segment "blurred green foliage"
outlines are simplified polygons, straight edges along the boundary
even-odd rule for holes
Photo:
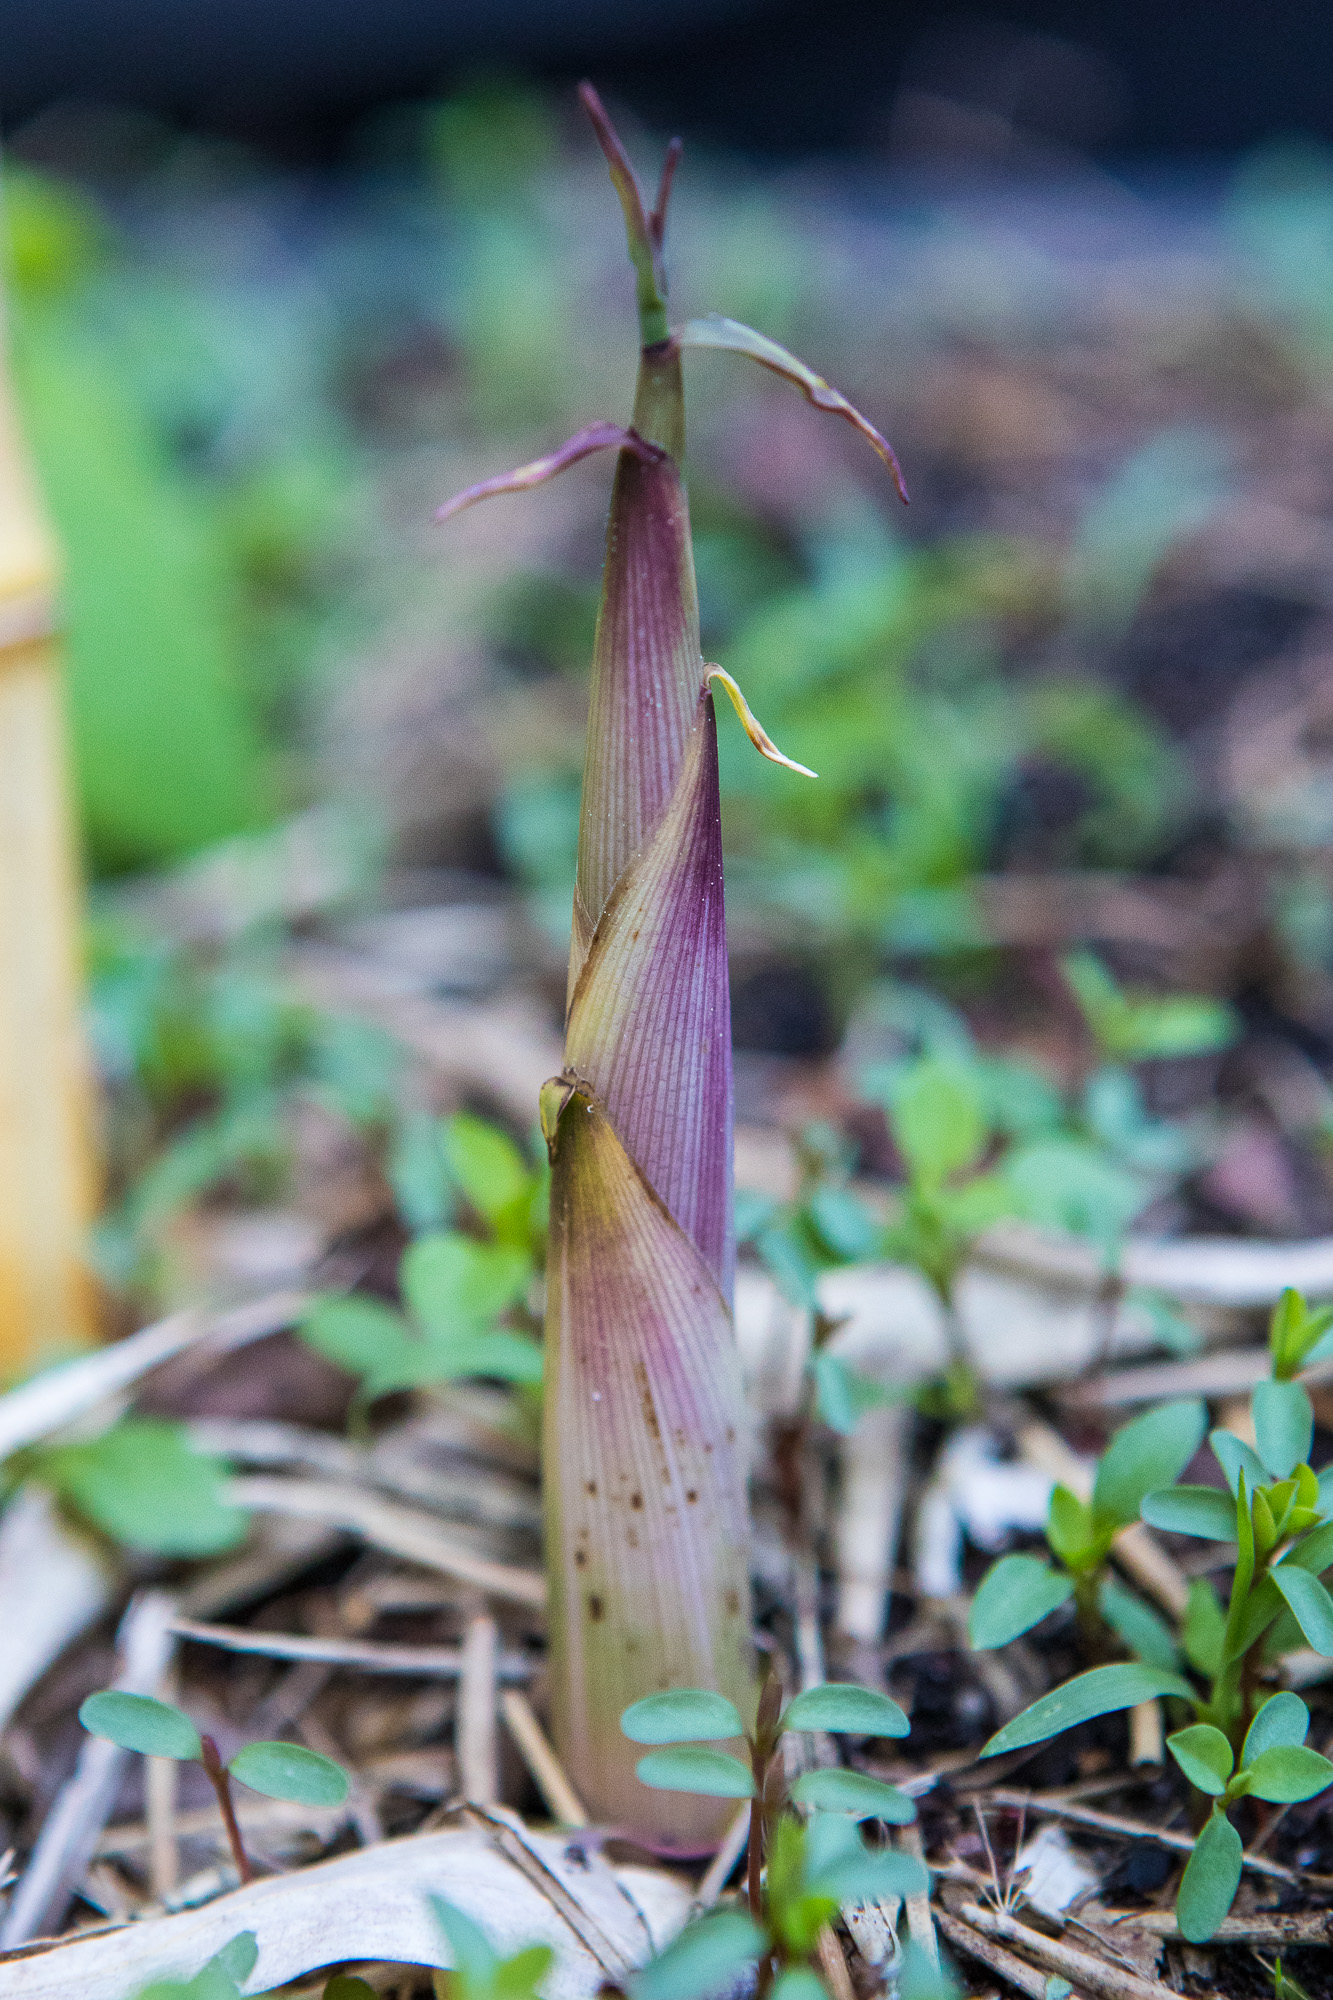
[[[88,192],[32,171],[11,169],[5,180],[3,261],[9,300],[12,363],[24,424],[63,550],[68,692],[75,766],[90,858],[104,872],[157,864],[262,821],[289,795],[278,753],[294,690],[337,603],[333,555],[348,533],[345,457],[319,424],[302,427],[303,405],[255,418],[273,388],[271,355],[257,371],[237,338],[236,299],[135,245]]]

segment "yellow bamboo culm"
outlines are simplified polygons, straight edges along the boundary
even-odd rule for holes
[[[79,889],[73,837],[55,614],[58,555],[28,464],[0,349],[0,1385],[11,1381],[95,1338],[97,1306],[84,1252],[96,1194],[89,1076],[79,1010]]]

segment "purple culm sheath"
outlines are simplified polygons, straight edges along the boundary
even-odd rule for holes
[[[652,211],[594,91],[581,90],[621,200],[637,283],[642,349],[632,426],[595,423],[548,457],[467,490],[439,511],[444,519],[481,497],[533,487],[601,447],[618,448],[590,694],[563,1072],[543,1089],[541,1115],[552,1163],[543,1457],[554,1739],[571,1779],[595,1818],[662,1852],[698,1853],[716,1844],[735,1802],[651,1789],[634,1776],[640,1750],[620,1733],[620,1713],[642,1695],[672,1687],[709,1687],[753,1710],[744,1399],[733,1333],[732,1068],[716,732],[710,675],[727,687],[755,745],[784,764],[728,678],[702,660],[688,508],[679,468],[685,440],[681,348],[712,347],[743,353],[797,385],[814,405],[844,417],[867,437],[905,491],[890,446],[846,399],[780,346],[730,320],[695,320],[674,334],[667,325],[661,256],[666,200],[679,151],[674,144]]]

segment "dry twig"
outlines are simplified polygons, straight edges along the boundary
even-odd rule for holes
[[[526,1697],[521,1692],[511,1689],[500,1694],[500,1712],[529,1772],[558,1824],[574,1829],[586,1827],[589,1823],[587,1811],[567,1775]]]
[[[259,1475],[232,1479],[228,1484],[226,1497],[239,1506],[324,1522],[360,1536],[386,1552],[437,1571],[495,1597],[537,1608],[546,1602],[545,1578],[538,1572],[480,1557],[451,1534],[436,1517],[375,1495],[316,1480]]]

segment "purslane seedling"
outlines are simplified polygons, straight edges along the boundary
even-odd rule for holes
[[[1308,1462],[1313,1436],[1313,1407],[1295,1373],[1333,1350],[1333,1308],[1313,1312],[1289,1289],[1273,1311],[1268,1332],[1272,1374],[1253,1391],[1250,1411],[1256,1446],[1225,1430],[1214,1429],[1209,1440],[1226,1485],[1165,1484],[1141,1494],[1139,1516],[1154,1528],[1235,1547],[1227,1605],[1223,1608],[1206,1577],[1195,1581],[1179,1637],[1180,1669],[1137,1661],[1097,1666],[1044,1695],[990,1738],[983,1757],[1037,1744],[1081,1723],[1161,1696],[1184,1705],[1196,1720],[1169,1738],[1172,1753],[1208,1816],[1180,1885],[1178,1915],[1183,1935],[1197,1942],[1212,1936],[1231,1904],[1241,1872],[1241,1843],[1227,1813],[1246,1794],[1281,1803],[1311,1798],[1333,1782],[1333,1764],[1305,1746],[1309,1712],[1295,1693],[1271,1694],[1271,1678],[1283,1655],[1304,1644],[1333,1658],[1333,1599],[1320,1577],[1333,1566],[1333,1466],[1317,1476]],[[1159,1448],[1183,1447],[1192,1427],[1181,1414],[1166,1423]],[[1153,1456],[1136,1450],[1120,1455],[1130,1491]],[[999,1607],[983,1605],[982,1629],[999,1630]],[[1207,1684],[1204,1690],[1185,1677],[1185,1669]],[[1140,1442],[1153,1434],[1141,1418]]]
[[[354,1416],[382,1395],[431,1382],[481,1375],[535,1391],[542,1378],[542,1351],[525,1304],[540,1262],[546,1223],[547,1170],[530,1164],[507,1134],[477,1118],[460,1113],[446,1121],[430,1121],[416,1136],[416,1153],[397,1161],[401,1195],[431,1224],[404,1250],[398,1276],[405,1312],[361,1292],[318,1297],[299,1323],[302,1338],[326,1359],[361,1378]],[[441,1225],[462,1205],[476,1233]]]
[[[991,1567],[972,1600],[968,1625],[970,1643],[977,1651],[1003,1646],[1073,1599],[1084,1649],[1095,1657],[1105,1652],[1111,1634],[1144,1663],[1175,1669],[1180,1663],[1175,1640],[1160,1616],[1112,1576],[1109,1563],[1116,1536],[1138,1520],[1145,1495],[1180,1476],[1196,1453],[1208,1424],[1203,1401],[1189,1399],[1163,1405],[1119,1429],[1096,1467],[1091,1498],[1084,1501],[1062,1484],[1052,1492],[1045,1532],[1053,1563],[1025,1554],[1004,1555]]]
[[[909,1733],[908,1717],[890,1697],[855,1683],[827,1683],[802,1692],[784,1706],[780,1681],[771,1668],[761,1688],[753,1728],[747,1728],[737,1707],[724,1697],[706,1689],[673,1689],[643,1698],[624,1711],[619,1725],[632,1743],[654,1746],[634,1766],[638,1781],[655,1789],[751,1802],[746,1872],[749,1913],[756,1925],[773,1917],[763,1889],[765,1864],[770,1862],[790,1805],[856,1820],[875,1819],[903,1825],[916,1816],[909,1796],[872,1775],[838,1767],[805,1771],[788,1787],[780,1740],[790,1730],[898,1738]],[[735,1740],[746,1743],[746,1759],[709,1745]]]
[[[347,1798],[350,1779],[336,1762],[303,1746],[278,1741],[258,1742],[244,1746],[224,1764],[213,1737],[200,1733],[183,1710],[154,1698],[115,1690],[104,1690],[88,1696],[80,1707],[79,1718],[85,1730],[130,1752],[201,1764],[216,1796],[236,1868],[243,1884],[254,1877],[243,1843],[231,1793],[232,1778],[265,1796],[313,1807],[336,1807]]]
[[[780,1680],[770,1669],[761,1689],[754,1726],[747,1730],[735,1705],[709,1690],[679,1688],[640,1699],[621,1716],[622,1731],[636,1744],[655,1746],[635,1765],[639,1781],[655,1788],[751,1802],[746,1862],[746,1911],[722,1910],[691,1926],[633,1981],[633,2000],[697,2000],[724,1987],[750,1964],[758,1967],[758,1994],[780,1993],[787,2000],[823,2000],[824,1987],[813,1966],[820,1934],[846,1901],[923,1892],[928,1880],[919,1862],[893,1849],[868,1849],[855,1829],[861,1820],[906,1824],[916,1816],[909,1796],[872,1775],[844,1768],[807,1769],[788,1787],[781,1740],[791,1730],[875,1737],[902,1737],[909,1729],[907,1716],[888,1696],[857,1684],[831,1682],[805,1691],[783,1706]],[[738,1739],[746,1744],[746,1759],[712,1745]]]

